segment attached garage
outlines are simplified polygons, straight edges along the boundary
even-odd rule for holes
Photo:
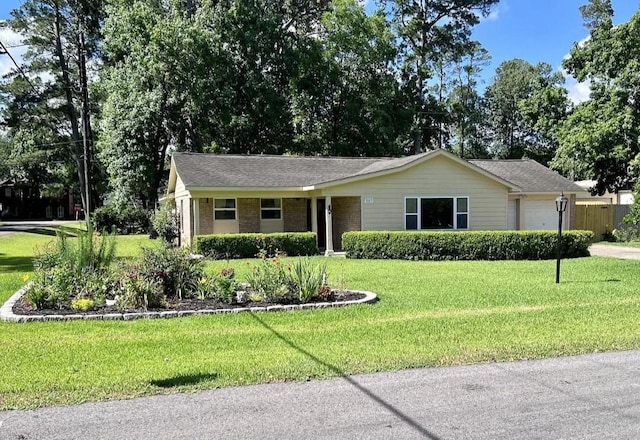
[[[540,200],[527,200],[523,207],[525,207],[522,219],[523,229],[532,230],[556,230],[558,226],[558,214],[555,207],[555,198],[548,198]],[[567,216],[563,216],[565,219]]]
[[[566,195],[569,200],[567,211],[563,216],[563,229],[569,229],[575,227],[575,206],[576,194],[586,194],[579,186],[533,160],[522,159],[520,160],[470,160],[471,163],[511,183],[519,189],[509,192],[507,222],[509,229],[520,230],[556,230],[558,226],[558,215],[555,205],[555,199],[562,193]]]

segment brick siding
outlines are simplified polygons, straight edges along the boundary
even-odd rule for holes
[[[199,221],[200,235],[211,234],[213,233],[213,198],[202,198],[198,199],[199,205],[198,204],[199,212]]]
[[[257,198],[239,198],[237,201],[237,212],[239,224],[239,233],[255,233],[260,232],[260,200]]]
[[[282,199],[282,203],[284,227],[284,232],[307,232],[307,206],[306,199],[299,198],[293,199],[289,198],[289,199]]]
[[[333,245],[335,250],[341,250],[341,237],[344,232],[355,231],[361,230],[361,204],[360,197],[333,197],[331,202],[332,208]]]

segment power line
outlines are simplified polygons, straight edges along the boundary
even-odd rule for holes
[[[38,95],[39,93],[34,85],[25,73],[21,66],[16,61],[2,41],[0,41],[0,55],[7,54],[11,60],[24,79],[28,82],[35,94]]]

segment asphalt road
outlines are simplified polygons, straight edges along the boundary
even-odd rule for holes
[[[14,440],[57,439],[410,439],[640,439],[640,350],[522,362],[482,364],[469,366],[407,370],[391,373],[381,373],[302,383],[285,383],[229,388],[191,394],[178,394],[37,410],[0,412],[0,438]]]
[[[49,221],[15,221],[7,222],[3,221],[0,225],[0,236],[9,235],[16,232],[20,232],[57,226],[61,224],[68,223],[68,221],[62,221],[53,220]]]

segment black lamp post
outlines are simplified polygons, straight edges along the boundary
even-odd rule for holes
[[[559,215],[558,229],[557,252],[556,277],[556,283],[560,283],[560,265],[562,250],[562,223],[563,213],[567,207],[568,199],[562,193],[555,201],[557,211]]]

